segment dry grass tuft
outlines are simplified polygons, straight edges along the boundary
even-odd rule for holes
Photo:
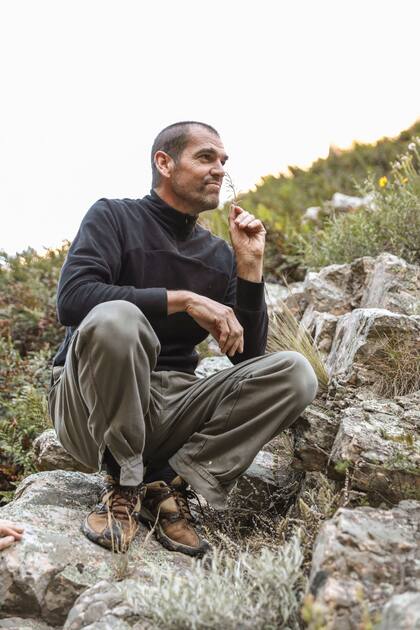
[[[305,584],[301,572],[302,554],[298,536],[293,536],[290,541],[275,550],[263,549],[257,553],[243,552],[234,558],[217,549],[210,558],[192,564],[186,575],[170,566],[152,567],[151,579],[148,583],[136,581],[133,585],[120,585],[122,593],[133,612],[155,623],[153,627],[198,630],[208,628],[222,628],[226,630],[244,629],[283,628],[295,627],[302,592]]]
[[[378,336],[382,347],[373,354],[369,360],[369,368],[376,373],[377,377],[375,388],[377,394],[385,397],[392,398],[410,394],[420,389],[420,337],[414,344],[412,338],[408,337],[403,338],[400,334],[396,334],[391,331],[387,333],[381,332]]]
[[[319,385],[319,394],[327,391],[329,379],[328,374],[321,356],[309,332],[296,318],[288,306],[283,302],[281,305],[281,311],[272,313],[270,317],[267,349],[269,352],[286,351],[295,351],[301,353],[309,361],[313,368],[318,379]]]

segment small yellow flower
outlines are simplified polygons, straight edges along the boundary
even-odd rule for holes
[[[408,178],[406,177],[405,176],[402,180],[402,183],[405,184],[408,182]]]
[[[388,180],[386,176],[382,176],[379,180],[379,186],[382,188],[386,186],[388,182]]]

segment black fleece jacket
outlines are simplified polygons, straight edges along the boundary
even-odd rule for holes
[[[267,313],[264,295],[264,283],[254,283],[236,277],[236,266],[233,250],[225,241],[213,235],[197,223],[194,217],[180,213],[165,202],[152,190],[150,195],[138,200],[125,199],[119,200],[100,199],[88,211],[70,248],[60,276],[57,299],[58,320],[67,327],[65,338],[54,360],[54,365],[64,365],[67,350],[74,331],[91,309],[98,304],[112,300],[127,300],[140,308],[151,324],[161,344],[156,370],[176,370],[193,374],[199,359],[194,347],[209,334],[186,313],[167,314],[167,290],[190,290],[232,307],[244,330],[244,352],[231,358],[233,365],[265,353],[267,332]]]

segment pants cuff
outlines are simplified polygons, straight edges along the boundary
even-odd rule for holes
[[[229,491],[234,484],[234,482],[227,487],[220,484],[214,476],[209,473],[206,469],[199,464],[192,461],[190,457],[186,456],[182,456],[178,452],[169,459],[169,464],[175,471],[179,475],[188,483],[191,485],[196,492],[204,497],[211,505],[217,509],[225,509]]]

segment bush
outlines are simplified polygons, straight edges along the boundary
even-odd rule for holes
[[[17,481],[22,477],[35,471],[32,456],[32,443],[35,437],[51,425],[47,410],[46,392],[50,373],[49,366],[49,353],[44,351],[29,354],[25,357],[21,357],[11,341],[0,338],[0,360],[2,367],[0,378],[0,461],[3,474],[11,481]]]
[[[6,339],[10,338],[16,348],[23,357],[29,352],[49,348],[55,351],[64,334],[64,328],[57,322],[55,302],[59,275],[68,249],[68,242],[61,247],[47,250],[43,256],[30,248],[21,253],[11,256],[4,252],[0,252],[0,336]]]
[[[394,163],[389,177],[383,176],[377,181],[369,179],[359,189],[362,195],[372,195],[372,207],[363,209],[351,214],[343,215],[329,222],[323,230],[302,240],[303,261],[306,266],[316,269],[329,264],[347,263],[361,256],[376,256],[385,251],[401,257],[411,263],[420,264],[420,137],[410,144],[410,151]]]

